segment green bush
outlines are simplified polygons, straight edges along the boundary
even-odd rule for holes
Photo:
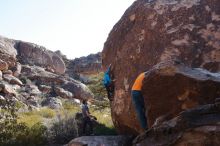
[[[103,84],[103,78],[104,74],[103,72],[99,72],[101,73],[90,76],[90,80],[91,80],[87,85],[88,87],[93,93],[95,95],[93,103],[94,105],[98,105],[96,107],[97,110],[99,110],[103,109],[107,107],[110,108],[110,106],[109,101],[107,97],[107,93],[105,88]]]
[[[15,145],[18,146],[18,145],[23,146],[42,146],[46,144],[47,144],[48,140],[46,139],[48,139],[47,134],[47,128],[43,125],[40,123],[38,123],[36,124],[31,127],[30,128],[26,126],[24,131],[19,131],[16,137]]]
[[[16,101],[15,106],[16,109],[24,108],[25,107],[24,103],[20,102],[21,101]]]
[[[43,121],[42,117],[39,115],[34,115],[36,114],[31,115],[24,113],[26,114],[19,115],[19,118],[17,119],[18,123],[25,123],[28,127],[32,127],[34,125]]]
[[[47,130],[46,127],[39,123],[35,125],[30,128],[24,123],[18,123],[17,120],[17,116],[16,112],[17,110],[16,102],[12,100],[8,99],[6,100],[0,100],[0,107],[1,111],[0,116],[0,145],[3,146],[39,146],[44,145],[47,143],[47,139],[46,134]]]
[[[92,92],[94,93],[95,97],[95,98],[99,98],[99,97],[103,98],[107,98],[107,93],[104,86],[102,82],[104,74],[102,71],[101,73],[90,76],[90,80],[91,80],[87,85]]]
[[[33,112],[35,113],[33,114],[38,115],[44,118],[49,118],[47,119],[55,117],[56,114],[54,110],[49,108],[41,108],[40,110],[36,111]]]
[[[43,118],[51,119],[55,117],[56,116],[56,112],[52,109],[48,108],[41,108],[40,110],[28,111],[29,112],[20,113],[19,115],[18,122],[21,123],[23,122],[24,123],[29,127],[30,127],[36,124],[36,123],[43,122],[44,119]]]

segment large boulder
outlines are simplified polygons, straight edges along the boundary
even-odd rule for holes
[[[142,91],[144,97],[147,117],[148,119],[148,126],[152,126],[155,122],[158,117],[165,116],[171,118],[176,116],[180,112],[197,106],[206,104],[214,102],[216,98],[220,97],[220,73],[212,73],[206,70],[199,68],[189,68],[177,61],[168,61],[166,62],[162,62],[156,65],[151,69],[147,73],[145,78],[143,82],[143,86]],[[119,131],[123,133],[132,132],[141,132],[140,126],[136,119],[136,115],[133,107],[131,103],[131,98],[126,98],[124,102],[123,96],[126,92],[122,90],[119,93],[116,92],[115,98],[112,104],[112,115],[116,122],[115,124]]]
[[[93,94],[88,87],[84,84],[72,79],[68,79],[70,80],[61,86],[61,87],[67,91],[72,92],[73,96],[74,95],[73,97],[77,99],[91,99],[95,96]]]
[[[148,121],[149,126],[152,126],[158,117],[166,115],[168,117],[175,117],[179,113],[184,110],[190,109],[195,107],[199,105],[214,103],[216,98],[220,97],[220,74],[216,73],[212,73],[206,70],[199,68],[190,68],[183,65],[178,62],[174,62],[170,61],[165,63],[164,62],[160,63],[147,72],[147,73],[142,90],[144,96],[147,109],[147,113]]]
[[[106,69],[109,64],[112,64],[112,72],[116,80],[115,83],[115,94],[113,102],[111,104],[113,121],[119,132],[126,133],[139,131],[137,119],[133,118],[135,114],[132,106],[130,93],[132,85],[137,76],[142,72],[150,69],[159,62],[173,59],[177,59],[190,67],[197,68],[195,67],[205,68],[210,71],[215,72],[220,71],[219,65],[220,63],[220,29],[219,25],[220,21],[220,8],[219,10],[220,1],[216,0],[155,0],[151,1],[141,0],[136,0],[113,28],[106,42],[105,42],[102,54],[103,67]],[[155,86],[153,90],[159,94],[161,89]],[[161,99],[164,99],[169,94],[161,94]],[[182,91],[179,93],[172,93],[177,95],[185,93]],[[193,86],[190,81],[189,87]],[[171,85],[175,87],[176,82]],[[207,83],[203,86],[208,86]],[[203,83],[201,80],[199,83]]]
[[[37,66],[22,65],[22,71],[21,69],[22,76],[27,78],[33,81],[36,81],[38,85],[42,84],[51,85],[53,83],[57,84],[61,84],[65,82],[65,81],[62,76],[57,75],[57,74],[46,71],[44,68]]]
[[[219,146],[220,144],[220,123],[219,125],[220,119],[220,103],[215,103],[217,104],[211,104],[202,106],[188,110],[185,111],[181,113],[176,117],[171,120],[165,121],[162,123],[158,125],[156,125],[148,131],[142,134],[136,138],[133,142],[135,146],[156,146],[154,145],[163,146],[189,146],[187,145],[194,146],[205,146],[203,145],[212,146]]]
[[[121,135],[117,136],[87,136],[79,137],[74,139],[66,145],[64,146],[88,146],[86,145],[91,146],[130,146],[131,142],[131,137],[129,136],[124,136]]]
[[[21,63],[33,65],[37,65],[45,68],[51,71],[54,71],[55,73],[62,74],[64,73],[66,68],[65,65],[65,64],[61,57],[59,56],[55,53],[46,49],[47,48],[30,43],[20,41],[17,46],[18,53],[18,57]]]

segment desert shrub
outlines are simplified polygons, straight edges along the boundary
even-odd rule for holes
[[[20,132],[16,138],[16,145],[17,145],[26,146],[24,145],[31,146],[42,146],[48,143],[47,139],[48,141],[47,132],[47,128],[43,125],[41,123],[37,123],[31,127],[30,128],[26,127],[25,131],[21,132],[23,133]]]
[[[56,143],[63,144],[67,143],[74,138],[78,136],[78,131],[76,122],[74,116],[68,117],[69,116],[65,116],[65,118],[62,118],[58,117],[56,123],[55,121],[50,129],[50,140],[54,142],[52,143]]]
[[[42,116],[44,118],[51,118],[55,117],[56,114],[54,110],[49,108],[43,108],[38,111],[35,111],[35,114],[38,115]]]
[[[25,123],[28,127],[32,127],[34,125],[43,121],[42,117],[39,115],[35,115],[23,114],[18,116],[20,117],[17,119],[18,123]]]
[[[0,145],[3,146],[40,146],[46,144],[47,140],[46,133],[47,130],[46,127],[39,123],[29,128],[25,123],[18,122],[17,119],[18,118],[16,113],[17,109],[16,102],[12,100],[8,99],[4,100],[0,100],[0,107],[1,111],[0,116]]]
[[[79,109],[79,104],[74,102],[75,101],[72,101],[68,99],[69,100],[63,99],[62,98],[62,103],[64,110],[71,111],[69,112],[74,113],[79,112],[80,108]]]
[[[17,109],[24,108],[25,107],[24,103],[20,102],[21,101],[16,101],[15,104],[15,108]]]
[[[51,119],[55,117],[56,113],[53,109],[47,108],[43,108],[39,110],[27,111],[29,112],[20,113],[19,116],[18,122],[21,123],[23,122],[24,123],[29,127],[31,127],[36,124],[39,123],[41,123],[43,120],[43,118]]]

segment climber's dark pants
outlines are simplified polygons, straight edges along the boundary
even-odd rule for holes
[[[83,117],[83,134],[86,134],[86,126],[89,125],[90,129],[90,133],[93,133],[93,125],[91,119],[88,117]]]
[[[107,93],[108,98],[111,102],[113,99],[114,94],[113,96],[114,89],[114,85],[112,84],[108,85],[105,85],[105,86]]]
[[[132,101],[136,111],[138,119],[142,128],[145,129],[149,128],[148,127],[147,124],[148,126],[147,121],[147,117],[145,115],[145,110],[144,99],[142,95],[141,91],[138,91],[134,90],[131,92],[132,96]]]

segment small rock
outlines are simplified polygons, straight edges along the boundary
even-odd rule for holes
[[[36,85],[32,84],[28,84],[30,85],[26,85],[26,91],[30,94],[34,96],[37,95],[41,94],[41,92]]]
[[[58,87],[55,87],[55,91],[57,95],[62,97],[65,98],[70,98],[68,99],[72,98],[73,94],[71,92],[67,91],[62,88]]]
[[[30,105],[35,107],[39,107],[38,101],[36,97],[35,96],[31,96],[27,99],[26,103],[27,102],[26,104],[30,106]]]
[[[46,94],[50,92],[51,92],[51,87],[49,86],[43,85],[41,85],[38,87],[41,92]]]
[[[16,78],[17,77],[21,74],[21,71],[22,67],[20,63],[17,63],[17,64],[14,71],[13,70],[13,74]]]
[[[12,75],[14,73],[10,70],[7,70],[3,71],[3,74]]]
[[[16,78],[12,78],[10,81],[11,84],[16,84],[22,86],[23,84],[20,80]]]
[[[5,100],[5,98],[4,97],[0,95],[0,100]]]
[[[8,64],[0,59],[0,71],[7,70],[8,68]]]
[[[7,74],[3,74],[3,79],[9,83],[10,81],[13,77],[12,76]]]
[[[0,83],[0,88],[4,89],[3,90],[2,89],[3,93],[12,95],[16,95],[16,93],[12,85]]]
[[[22,85],[24,84],[17,78],[9,74],[4,74],[3,77],[4,80],[11,84],[16,84],[21,86]]]
[[[55,97],[50,97],[46,98],[43,102],[42,100],[42,106],[47,106],[53,109],[59,109],[63,108],[61,100]]]

